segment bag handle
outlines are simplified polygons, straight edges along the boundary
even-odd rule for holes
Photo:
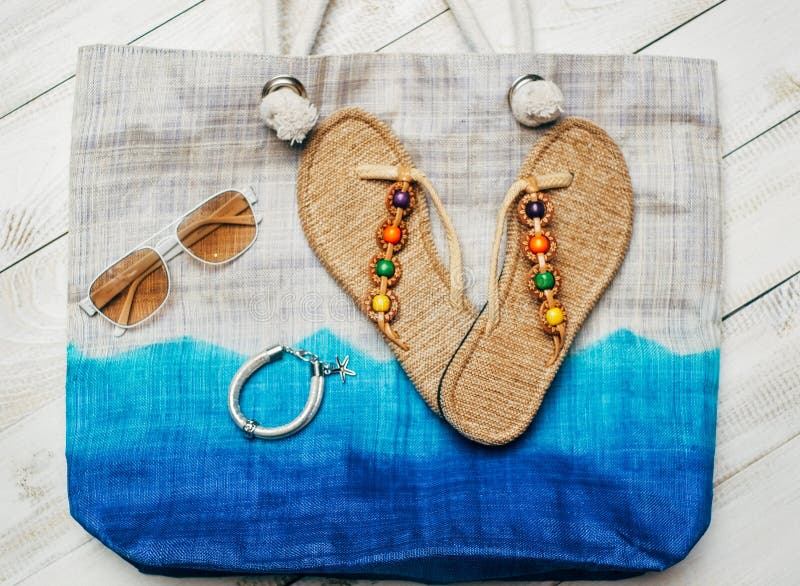
[[[510,25],[510,30],[504,30],[505,34],[512,33],[514,40],[513,48],[517,52],[526,53],[534,51],[533,38],[533,12],[531,4],[532,0],[497,0],[491,3],[482,2],[482,0],[446,0],[449,7],[462,33],[473,51],[479,53],[498,53],[498,47],[492,43],[492,34],[486,27],[487,18],[484,18],[488,5],[495,23],[499,13],[505,13],[506,28]],[[276,0],[261,0],[262,16],[263,48],[265,53],[276,55],[309,56],[312,51],[324,16],[329,4],[329,0],[306,0],[303,7],[303,16],[299,21],[297,28],[289,25],[288,16],[281,8],[290,4]],[[291,36],[285,39],[283,32],[291,30]]]
[[[288,26],[287,15],[282,11],[282,6],[289,6],[292,2],[281,2],[281,0],[262,0],[262,28],[263,46],[265,54],[280,55],[305,56],[310,55],[317,37],[325,13],[329,4],[328,0],[306,0],[303,5],[303,16],[299,21],[299,27],[293,31],[289,38],[284,38],[283,32],[292,28]]]

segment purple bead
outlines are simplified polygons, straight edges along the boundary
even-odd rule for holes
[[[392,202],[394,206],[400,208],[405,209],[410,205],[411,201],[409,193],[405,191],[395,191],[393,195]]]
[[[546,212],[546,208],[543,202],[539,201],[531,201],[526,204],[525,208],[525,212],[528,217],[532,219],[535,218],[543,218]]]

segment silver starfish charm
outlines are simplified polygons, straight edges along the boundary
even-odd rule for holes
[[[349,355],[344,356],[346,357],[342,361],[338,355],[336,357],[336,362],[337,366],[331,370],[331,373],[339,373],[341,377],[342,383],[346,383],[346,376],[355,376],[356,372],[348,368],[349,359],[350,359]]]

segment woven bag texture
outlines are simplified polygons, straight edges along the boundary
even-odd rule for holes
[[[435,581],[514,577],[622,575],[669,566],[682,558],[702,534],[710,519],[719,352],[720,198],[718,128],[714,63],[706,61],[637,56],[508,55],[356,55],[302,58],[97,46],[79,52],[71,159],[67,451],[70,512],[89,532],[146,572],[299,573],[389,576]],[[477,445],[461,437],[427,407],[372,324],[322,266],[306,241],[298,217],[295,188],[301,150],[278,140],[257,119],[261,86],[272,76],[287,72],[302,80],[324,117],[344,106],[360,106],[390,125],[411,159],[437,186],[462,241],[468,295],[476,306],[483,306],[496,209],[532,145],[546,131],[519,127],[508,110],[505,93],[512,78],[534,71],[562,87],[570,115],[586,118],[604,128],[623,151],[632,178],[636,213],[630,248],[619,272],[581,328],[529,431],[500,450]],[[251,185],[259,195],[256,211],[263,219],[255,246],[229,265],[209,268],[182,254],[170,261],[171,296],[157,316],[118,339],[107,322],[84,315],[77,306],[98,271],[214,192]],[[358,376],[345,384],[330,377],[322,410],[308,428],[284,442],[246,441],[230,419],[226,404],[227,385],[244,358],[276,342],[306,348],[328,359],[349,353]],[[308,389],[308,365],[289,357],[257,373],[242,396],[243,411],[267,425],[283,423],[300,410]],[[364,237],[374,243],[374,233],[355,235],[346,225],[338,228],[341,241]],[[431,213],[434,241],[445,259],[444,237]],[[530,368],[530,357],[518,355],[519,369]],[[347,193],[330,193],[348,207]]]

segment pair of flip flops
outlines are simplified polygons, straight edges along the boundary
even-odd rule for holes
[[[430,408],[470,440],[489,445],[503,445],[520,436],[531,423],[580,326],[615,275],[627,251],[633,222],[633,196],[626,164],[617,146],[603,129],[583,119],[564,118],[534,145],[499,209],[487,303],[479,311],[464,293],[460,247],[455,232],[433,184],[414,165],[398,139],[386,125],[364,110],[349,108],[335,112],[319,127],[304,151],[298,178],[298,205],[301,222],[309,243],[327,270],[378,326],[416,388]],[[437,252],[430,227],[428,197],[433,204],[447,236],[449,262],[446,268]],[[498,257],[505,233],[506,247],[503,265],[498,277]]]

